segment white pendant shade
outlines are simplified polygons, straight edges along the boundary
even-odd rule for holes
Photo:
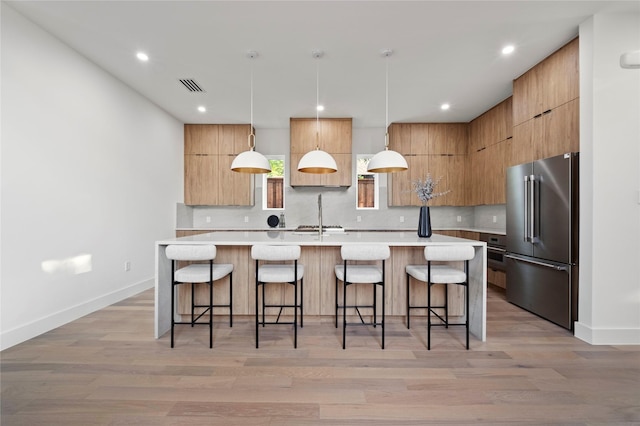
[[[248,140],[249,150],[241,153],[235,157],[231,165],[231,171],[242,173],[256,174],[271,173],[271,168],[269,160],[263,155],[255,151],[255,136],[253,128],[253,70],[252,68],[251,75],[250,95],[251,117],[250,133],[248,136]],[[248,58],[254,60],[258,55],[258,53],[254,51],[250,51],[246,54]]]
[[[241,153],[235,157],[231,165],[231,170],[235,172],[257,174],[266,173],[270,173],[271,169],[269,161],[265,156],[253,150],[249,150]]]
[[[404,157],[396,151],[386,149],[374,155],[368,163],[367,171],[375,173],[388,173],[408,170],[408,165]]]
[[[315,149],[305,154],[300,160],[298,164],[298,171],[305,173],[326,174],[337,172],[337,164],[334,158],[326,152],[319,149]]]
[[[378,153],[373,156],[368,163],[367,168],[367,172],[378,173],[389,173],[405,171],[409,168],[405,158],[399,153],[389,149],[389,135],[387,131],[385,134],[385,150]],[[381,55],[386,58],[385,95],[385,113],[386,117],[385,124],[385,129],[389,128],[388,109],[388,59],[393,52],[389,49],[383,49]]]

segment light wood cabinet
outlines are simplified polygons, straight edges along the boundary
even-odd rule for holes
[[[470,154],[484,148],[512,137],[512,97],[509,97],[470,122],[469,150]]]
[[[495,285],[503,289],[506,289],[506,275],[505,271],[495,270],[496,269],[487,268],[487,282],[491,284]]]
[[[506,176],[505,159],[506,140],[481,149],[470,156],[471,170],[471,181],[468,204],[475,205],[479,205],[502,204],[506,202],[505,189]]]
[[[352,170],[352,118],[322,118],[318,121],[314,118],[290,118],[290,186],[351,186],[353,181]],[[331,154],[336,161],[338,169],[337,173],[325,174],[314,174],[297,172],[297,165],[302,156],[317,147]]]
[[[513,86],[513,124],[517,125],[579,97],[579,39],[576,38],[558,50],[514,81]]]
[[[514,127],[514,136],[506,151],[506,166],[508,167],[569,152],[579,151],[579,99],[575,99]]]
[[[469,131],[467,123],[391,123],[389,130],[390,138],[389,142],[390,148],[404,155],[410,169],[406,172],[388,174],[388,206],[420,206],[421,202],[413,190],[412,182],[418,179],[425,179],[429,172],[434,179],[442,178],[435,191],[452,190],[449,194],[434,199],[428,204],[432,206],[455,205],[466,205],[466,182],[465,178]]]
[[[466,155],[468,152],[469,128],[468,124],[464,123],[436,123],[432,124],[428,124],[428,146],[427,153],[431,155]]]
[[[501,204],[506,202],[505,187],[506,169],[505,164],[507,147],[512,139],[512,98],[510,97],[472,121],[470,128],[471,151],[469,156],[468,189],[467,204],[472,205]]]
[[[184,201],[186,205],[241,205],[248,206],[254,204],[254,175],[233,172],[229,169],[236,154],[248,150],[248,137],[250,133],[250,125],[202,124],[185,124],[184,129]]]

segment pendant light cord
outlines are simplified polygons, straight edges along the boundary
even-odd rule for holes
[[[249,52],[248,56],[251,60],[250,75],[250,133],[248,137],[248,143],[250,150],[254,151],[255,147],[255,136],[253,128],[253,61],[258,54],[254,52]]]
[[[318,61],[316,64],[316,149],[319,150],[319,108],[318,110],[319,102],[319,62],[320,56],[317,56],[316,59]]]

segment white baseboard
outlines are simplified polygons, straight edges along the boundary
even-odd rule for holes
[[[155,283],[154,278],[148,279],[80,304],[60,311],[46,317],[40,318],[24,325],[1,333],[0,336],[0,350],[6,349],[70,322],[96,311],[111,305],[153,287]]]
[[[640,345],[640,328],[632,329],[613,329],[593,328],[577,321],[574,325],[574,336],[592,345]]]

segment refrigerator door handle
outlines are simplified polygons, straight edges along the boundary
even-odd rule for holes
[[[559,271],[567,271],[570,269],[566,266],[562,266],[554,264],[539,261],[521,257],[512,255],[511,254],[507,254],[503,257],[532,264],[549,268]]]
[[[524,178],[524,198],[523,196],[524,202],[523,215],[524,227],[523,225],[524,233],[524,242],[530,242],[529,233],[528,235],[529,227],[528,218],[529,210],[529,205],[528,207],[529,199],[529,176],[525,175]]]
[[[536,203],[536,198],[535,194],[536,188],[536,175],[529,175],[530,189],[529,193],[530,197],[530,201],[529,204],[530,208],[529,219],[530,230],[529,235],[529,242],[534,243],[538,242],[535,231],[536,213],[537,208]]]

